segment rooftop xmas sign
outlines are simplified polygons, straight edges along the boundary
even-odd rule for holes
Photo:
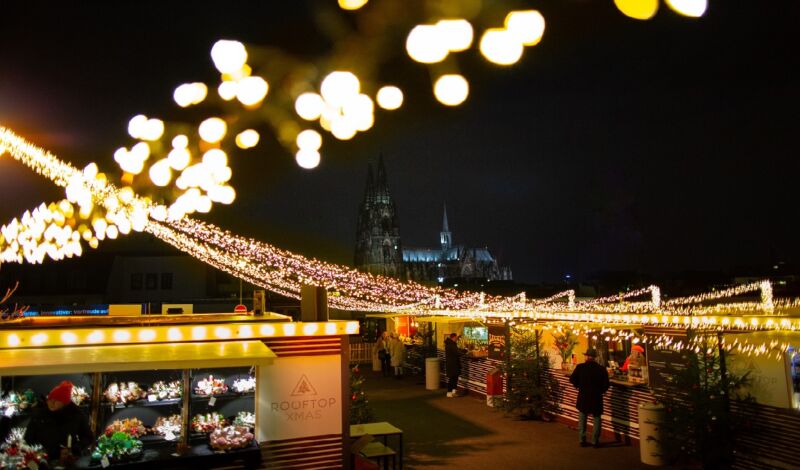
[[[314,435],[337,434],[342,433],[341,358],[337,355],[280,358],[272,366],[261,369],[258,386],[263,388],[267,392],[260,396],[257,411],[259,415],[260,430],[263,434],[259,439],[268,441],[290,439]]]

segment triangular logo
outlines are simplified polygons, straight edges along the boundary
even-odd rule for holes
[[[294,388],[290,396],[313,395],[317,395],[316,390],[308,379],[305,374],[303,374]]]

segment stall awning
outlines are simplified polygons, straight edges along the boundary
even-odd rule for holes
[[[85,347],[67,347],[28,349],[0,350],[0,375],[39,375],[161,369],[182,369],[216,367],[232,367],[270,364],[276,356],[262,341],[227,341],[222,342],[172,343]]]

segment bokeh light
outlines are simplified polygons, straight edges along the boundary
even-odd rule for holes
[[[223,139],[227,131],[227,125],[225,121],[217,117],[213,117],[205,120],[201,123],[198,129],[200,137],[205,141],[209,143],[217,143]]]
[[[473,40],[474,34],[472,26],[467,20],[461,19],[454,19],[452,20],[441,20],[436,25],[446,48],[451,52],[457,52],[467,50],[471,45]]]
[[[216,68],[220,73],[227,74],[234,74],[240,71],[245,65],[248,57],[247,52],[243,44],[239,41],[227,40],[218,40],[211,49],[211,56]]]
[[[647,20],[653,17],[657,12],[659,4],[658,0],[613,0],[620,12],[631,18],[642,20]]]
[[[258,132],[252,129],[248,129],[243,131],[236,136],[235,141],[237,146],[242,149],[248,149],[254,147],[258,144],[260,137]]]
[[[353,10],[357,10],[361,8],[368,3],[368,0],[338,0],[339,7],[343,9],[351,11]]]
[[[511,32],[503,28],[493,28],[486,31],[483,35],[480,42],[480,50],[486,59],[493,63],[500,65],[511,65],[517,62],[520,58],[523,52],[524,47]]]
[[[322,138],[320,134],[314,130],[308,129],[299,133],[296,140],[297,145],[299,149],[304,150],[309,150],[318,151],[322,144]]]
[[[236,91],[236,96],[239,101],[246,106],[250,106],[258,104],[266,97],[269,88],[267,83],[263,78],[256,76],[253,76],[244,78],[238,82],[238,85]]]
[[[322,82],[320,89],[321,95],[325,102],[334,107],[340,107],[359,94],[360,88],[360,83],[357,77],[353,73],[345,71],[334,71],[327,75]]]
[[[307,92],[298,96],[295,102],[295,110],[300,117],[306,120],[312,121],[320,118],[325,105],[321,96],[315,93]]]
[[[666,0],[666,2],[672,10],[682,15],[690,17],[701,17],[705,12],[707,8],[707,0]]]
[[[467,81],[463,76],[456,74],[448,74],[440,77],[436,82],[434,86],[434,93],[438,101],[449,106],[456,106],[461,104],[467,99],[469,92],[469,85]]]
[[[428,64],[437,63],[443,61],[447,56],[449,52],[446,41],[443,36],[442,32],[436,25],[418,25],[412,29],[407,38],[406,43],[406,49],[409,57],[418,62]]]
[[[377,94],[376,99],[380,107],[387,110],[396,110],[402,106],[404,98],[403,92],[398,87],[392,86],[385,86],[380,88]]]
[[[528,10],[524,11],[513,11],[508,14],[505,21],[505,26],[511,35],[515,37],[517,41],[526,46],[532,46],[538,44],[542,39],[545,29],[545,20],[541,13],[536,10]]]
[[[320,161],[320,156],[319,152],[312,150],[308,150],[300,149],[296,154],[296,161],[299,166],[305,169],[311,169],[315,168],[319,165]]]

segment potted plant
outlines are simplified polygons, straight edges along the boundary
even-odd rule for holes
[[[558,351],[562,359],[562,369],[567,370],[569,369],[570,362],[569,361],[573,353],[574,348],[579,342],[578,337],[569,330],[562,331],[557,331],[553,333],[554,341],[554,345]]]

